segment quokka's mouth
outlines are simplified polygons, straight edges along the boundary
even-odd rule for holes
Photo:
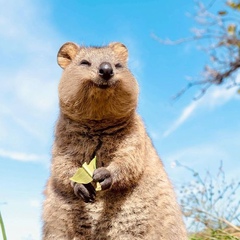
[[[99,88],[104,89],[110,88],[111,86],[110,87],[107,83],[107,85],[103,84],[96,85],[99,87]]]
[[[94,81],[94,85],[99,88],[102,89],[107,89],[112,87],[116,84],[116,80],[112,79],[111,79],[107,81],[100,79],[96,80],[98,81]]]

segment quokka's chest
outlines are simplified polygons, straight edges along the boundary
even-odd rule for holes
[[[116,140],[116,137],[106,136],[108,137],[100,136],[85,136],[73,134],[72,136],[69,136],[67,141],[63,145],[62,141],[56,140],[55,143],[55,149],[56,154],[61,153],[61,155],[65,155],[72,159],[73,162],[81,164],[85,162],[88,163],[96,156],[97,158],[97,167],[103,167],[108,165],[111,161],[113,157],[117,153],[119,143],[119,139]]]

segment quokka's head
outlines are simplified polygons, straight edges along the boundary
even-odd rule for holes
[[[57,57],[58,63],[64,70],[59,85],[59,98],[61,111],[69,117],[77,121],[86,120],[114,120],[130,116],[137,106],[138,92],[138,85],[134,77],[129,70],[127,66],[128,50],[122,43],[111,43],[107,46],[101,47],[87,47],[79,46],[75,43],[67,42],[60,49]]]

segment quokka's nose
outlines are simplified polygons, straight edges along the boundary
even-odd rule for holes
[[[99,69],[99,76],[100,76],[105,80],[107,81],[114,75],[112,67],[110,63],[108,62],[104,62],[100,64]]]

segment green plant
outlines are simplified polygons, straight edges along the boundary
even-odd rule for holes
[[[0,211],[0,224],[3,238],[3,240],[7,240],[5,229],[4,224],[1,213]]]

